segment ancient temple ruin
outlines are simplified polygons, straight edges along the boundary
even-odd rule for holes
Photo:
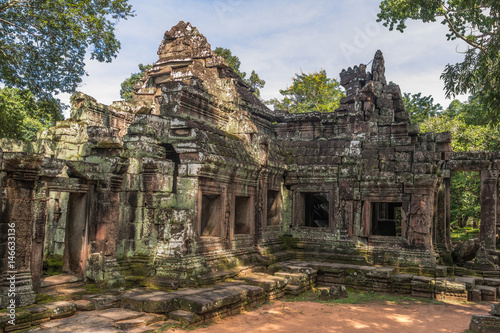
[[[183,286],[206,284],[229,277],[235,267],[267,266],[292,259],[371,266],[378,265],[434,272],[440,267],[452,267],[450,231],[450,181],[454,171],[481,171],[481,236],[491,260],[495,259],[498,196],[497,187],[500,155],[492,152],[452,153],[450,133],[421,133],[405,111],[399,86],[387,83],[382,53],[377,51],[370,70],[363,64],[340,72],[340,82],[347,92],[336,112],[297,114],[270,110],[254,95],[251,88],[214,52],[204,36],[188,23],[181,22],[165,34],[158,51],[159,59],[135,87],[135,101],[104,105],[81,93],[73,95],[71,118],[39,134],[36,142],[25,144],[3,140],[0,147],[0,273],[5,294],[7,271],[17,271],[19,305],[32,303],[44,271],[59,267],[88,281],[122,285],[133,279],[156,278]],[[8,266],[8,228],[15,223],[16,248],[15,269]],[[494,261],[489,267],[476,267],[498,275]]]

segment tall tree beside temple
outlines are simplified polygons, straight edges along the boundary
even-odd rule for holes
[[[466,43],[467,48],[464,52],[464,58],[462,62],[446,65],[441,77],[444,81],[446,95],[450,98],[460,94],[470,94],[476,96],[485,108],[482,112],[487,114],[490,124],[500,124],[500,0],[383,0],[380,5],[381,10],[378,16],[378,21],[380,21],[391,30],[395,29],[403,32],[407,27],[405,23],[409,19],[431,22],[438,20],[449,28],[448,40],[461,40]]]
[[[286,89],[280,90],[280,94],[283,96],[283,100],[273,99],[265,103],[272,105],[275,109],[284,110],[293,113],[318,112],[333,112],[339,107],[341,98],[345,95],[338,81],[332,78],[328,78],[325,70],[318,71],[320,72],[295,74],[292,85]]]
[[[406,111],[410,112],[411,118],[412,123],[420,123],[431,117],[435,117],[440,114],[443,110],[442,106],[438,103],[434,105],[434,100],[432,96],[424,96],[420,93],[415,94],[405,93],[404,92],[403,99]]]
[[[491,126],[485,114],[481,111],[485,109],[476,96],[471,96],[468,101],[464,103],[457,100],[452,101],[447,109],[434,116],[416,118],[422,132],[433,132],[437,133],[447,131],[451,132],[452,140],[452,150],[457,152],[476,151],[491,151],[500,150],[500,132],[498,127]],[[469,223],[477,227],[481,211],[480,202],[481,184],[479,172],[456,172],[453,177],[451,185],[451,204],[452,222],[459,227],[464,227]],[[423,104],[416,104],[422,106],[416,114],[424,114],[428,108],[425,108]]]
[[[0,126],[8,126],[0,128],[0,137],[19,137],[13,125],[12,119],[24,116],[38,118],[38,124],[45,126],[53,125],[55,120],[62,118],[62,107],[60,101],[53,96],[59,93],[73,93],[85,74],[85,59],[89,51],[90,58],[102,62],[110,62],[117,54],[121,44],[115,37],[115,24],[121,19],[126,19],[133,15],[132,7],[128,4],[128,0],[87,0],[83,1],[35,0],[6,0],[0,2],[0,82],[7,87],[20,90],[4,90],[1,97],[4,104],[0,113]],[[21,112],[8,113],[26,103],[37,104]],[[19,103],[19,96],[27,96],[27,101]],[[40,108],[50,108],[40,113]]]
[[[3,87],[0,91],[0,138],[4,138],[15,139],[25,141],[35,141],[37,132],[43,129],[54,125],[56,121],[63,119],[60,106],[54,99],[50,99],[36,98],[35,95],[28,90],[23,90],[15,88]]]

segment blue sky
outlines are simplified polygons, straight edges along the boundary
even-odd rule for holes
[[[280,97],[279,90],[288,87],[295,73],[317,71],[325,68],[329,77],[338,78],[338,74],[342,69],[371,61],[378,48],[384,53],[387,79],[400,85],[403,92],[419,93],[433,96],[436,101],[447,107],[450,101],[445,99],[442,82],[439,77],[446,64],[459,62],[464,57],[458,52],[466,47],[457,41],[446,41],[447,28],[437,22],[432,23],[410,22],[405,33],[389,30],[376,21],[379,1],[369,0],[316,0],[312,1],[284,0],[131,0],[137,16],[117,24],[117,36],[122,44],[121,51],[112,63],[103,63],[87,60],[87,75],[78,90],[90,95],[106,105],[119,98],[120,83],[133,72],[138,72],[138,63],[154,63],[157,59],[157,50],[164,33],[181,20],[189,22],[206,36],[213,49],[218,46],[228,48],[240,58],[242,70],[249,74],[253,68],[267,84],[261,92],[264,99]]]

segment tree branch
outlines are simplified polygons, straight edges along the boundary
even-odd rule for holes
[[[2,21],[19,29],[35,37],[36,38],[40,38],[42,37],[38,36],[35,34],[24,28],[19,26],[14,23],[4,19],[0,18],[0,21]]]
[[[26,4],[26,5],[29,4],[29,1],[11,0],[9,0],[4,4],[0,6],[0,13],[1,13],[9,9],[10,8],[15,7],[19,5]]]
[[[487,51],[486,48],[479,44],[469,40],[463,35],[459,32],[451,21],[447,13],[447,12],[451,11],[446,6],[442,5],[442,7],[444,11],[443,15],[453,33],[459,38],[461,39],[473,47],[485,52]]]

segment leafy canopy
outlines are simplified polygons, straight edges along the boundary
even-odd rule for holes
[[[291,113],[320,112],[333,112],[339,107],[341,98],[345,96],[337,80],[332,78],[328,78],[325,70],[318,71],[320,72],[295,74],[292,85],[286,89],[280,90],[280,94],[284,96],[283,100],[273,99],[265,103],[273,105],[275,109],[285,110]]]
[[[414,94],[404,93],[403,97],[403,101],[405,106],[405,110],[410,112],[411,116],[412,123],[419,123],[429,118],[434,117],[441,113],[443,109],[440,103],[434,104],[434,100],[432,96],[424,96],[420,93]]]
[[[37,132],[40,130],[54,125],[56,121],[63,119],[59,103],[54,99],[45,99],[37,98],[28,90],[22,90],[15,88],[3,87],[0,91],[0,138],[5,138],[16,139],[26,141],[35,141]]]
[[[87,50],[90,50],[90,58],[103,62],[110,62],[116,55],[121,45],[115,36],[115,22],[133,15],[132,9],[127,0],[6,0],[0,2],[0,82],[7,86],[30,90],[35,96],[46,98],[52,94],[62,92],[72,93],[81,81],[81,77],[85,74],[84,61]]]
[[[120,97],[124,100],[128,102],[132,101],[133,99],[134,93],[134,89],[133,88],[135,84],[139,82],[142,77],[144,76],[145,72],[151,68],[153,68],[151,64],[142,65],[144,64],[139,64],[138,66],[140,71],[136,73],[132,73],[129,78],[125,79],[121,84]]]
[[[420,121],[420,127],[422,132],[435,132],[437,133],[447,131],[451,132],[452,140],[452,150],[457,152],[489,150],[488,151],[500,150],[500,133],[499,129],[488,125],[488,119],[484,112],[480,112],[485,108],[479,101],[478,96],[471,96],[467,102],[463,103],[457,100],[452,101],[447,109],[436,116],[432,116]],[[451,207],[452,223],[462,228],[471,222],[475,225],[480,221],[480,192],[481,184],[479,172],[458,172],[453,175],[451,186]]]
[[[447,64],[440,78],[444,80],[446,94],[448,98],[461,94],[469,93],[479,99],[484,107],[482,112],[486,113],[491,124],[499,124],[500,118],[500,1],[496,0],[383,0],[380,5],[381,10],[378,16],[378,21],[380,21],[391,30],[395,29],[403,32],[407,27],[405,23],[407,19],[420,20],[424,22],[433,22],[440,18],[442,24],[447,25],[449,29],[447,36],[448,40],[462,39],[468,46],[462,62],[454,64]]]

